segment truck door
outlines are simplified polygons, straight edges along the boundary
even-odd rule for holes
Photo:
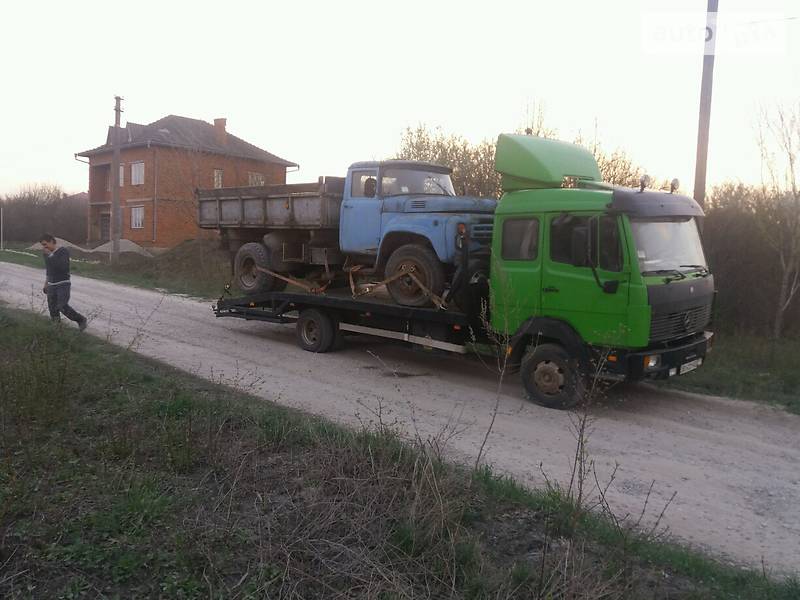
[[[539,217],[510,215],[495,225],[500,228],[499,248],[493,249],[494,261],[491,279],[494,304],[492,315],[492,325],[500,333],[513,334],[522,322],[540,312],[540,290],[542,263],[541,254],[541,221]]]
[[[563,214],[549,216],[546,239],[547,255],[542,268],[542,311],[545,316],[561,319],[572,325],[585,341],[599,345],[614,345],[623,340],[628,326],[628,301],[630,274],[629,260],[624,251],[622,226],[618,217],[609,215]],[[616,290],[602,289],[601,284],[617,281]],[[597,279],[589,263],[594,261]]]
[[[381,234],[382,199],[379,197],[377,188],[378,174],[377,169],[360,169],[351,171],[349,188],[345,192],[345,196],[343,200],[340,224],[340,246],[343,251],[348,253],[377,255]]]

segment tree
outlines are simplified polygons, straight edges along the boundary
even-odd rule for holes
[[[516,133],[531,135],[548,139],[553,139],[557,137],[558,133],[557,129],[548,127],[545,122],[544,108],[542,104],[534,101],[527,106],[525,122],[523,127],[517,129]]]
[[[718,292],[715,309],[721,324],[735,324],[737,328],[761,334],[772,329],[774,315],[771,309],[777,296],[779,275],[773,250],[770,246],[766,230],[756,225],[756,213],[762,194],[760,187],[740,183],[726,182],[713,188],[707,197],[703,230],[703,241],[707,259],[714,274]],[[758,285],[754,285],[754,276],[759,277]],[[745,239],[747,251],[741,250]]]
[[[501,194],[499,174],[494,171],[494,142],[484,141],[473,145],[461,136],[445,133],[439,128],[430,130],[422,124],[414,128],[407,128],[403,134],[399,150],[395,158],[401,159],[427,161],[449,166],[453,169],[452,178],[454,187],[459,194],[498,198]]]
[[[59,186],[47,184],[34,184],[23,187],[18,193],[7,196],[1,200],[4,208],[5,232],[7,239],[17,241],[35,241],[44,231],[77,243],[86,241],[87,221],[87,201],[85,195],[67,196]]]
[[[758,138],[763,168],[766,172],[766,179],[762,186],[759,201],[752,205],[756,222],[766,234],[766,238],[778,261],[780,276],[777,300],[773,325],[773,337],[778,338],[783,334],[785,315],[800,291],[800,191],[798,187],[798,165],[800,150],[800,101],[796,107],[789,109],[779,106],[774,109],[762,112]]]

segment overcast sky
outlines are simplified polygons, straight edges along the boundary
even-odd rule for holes
[[[289,181],[312,180],[321,174],[341,175],[350,162],[393,155],[404,128],[422,123],[478,141],[521,127],[532,103],[543,106],[547,123],[565,139],[596,136],[606,149],[622,148],[655,176],[681,179],[684,191],[692,188],[703,41],[685,27],[704,27],[706,0],[535,1],[449,2],[435,0],[394,2],[306,1],[146,2],[40,2],[32,0],[4,5],[0,36],[3,88],[0,98],[0,193],[12,193],[27,182],[58,183],[68,192],[87,190],[88,167],[72,158],[75,153],[104,143],[106,127],[113,122],[113,95],[123,95],[124,120],[146,124],[170,113],[207,120],[226,116],[229,131],[302,167]],[[800,5],[796,0],[720,1],[720,47],[716,62],[708,175],[711,184],[729,178],[757,183],[761,172],[754,131],[759,107],[800,99]],[[735,35],[723,42],[726,21]]]

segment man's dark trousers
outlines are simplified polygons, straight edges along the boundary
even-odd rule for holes
[[[50,315],[53,321],[60,321],[60,314],[62,314],[71,320],[80,323],[86,319],[69,306],[70,293],[71,283],[63,283],[58,285],[48,285],[47,290],[47,298]]]

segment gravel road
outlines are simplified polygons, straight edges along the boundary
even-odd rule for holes
[[[73,277],[73,306],[91,317],[88,332],[200,376],[236,384],[261,397],[349,424],[380,419],[385,423],[396,422],[408,432],[449,437],[447,448],[456,459],[474,460],[490,422],[497,386],[497,378],[475,358],[436,355],[366,338],[351,339],[344,350],[323,356],[304,352],[295,345],[293,326],[214,318],[209,302],[148,291],[80,277]],[[588,449],[603,483],[619,464],[608,494],[618,514],[639,514],[653,480],[647,517],[654,520],[673,493],[678,493],[662,520],[676,538],[735,564],[760,565],[762,559],[776,574],[800,571],[800,417],[761,404],[660,390],[642,384],[616,387],[600,405],[593,408]],[[511,375],[500,393],[498,413],[486,447],[486,460],[494,467],[533,485],[542,485],[543,473],[553,480],[568,481],[576,442],[569,413],[545,409],[524,401],[517,377]],[[0,301],[19,308],[44,312],[43,271],[0,262]]]

